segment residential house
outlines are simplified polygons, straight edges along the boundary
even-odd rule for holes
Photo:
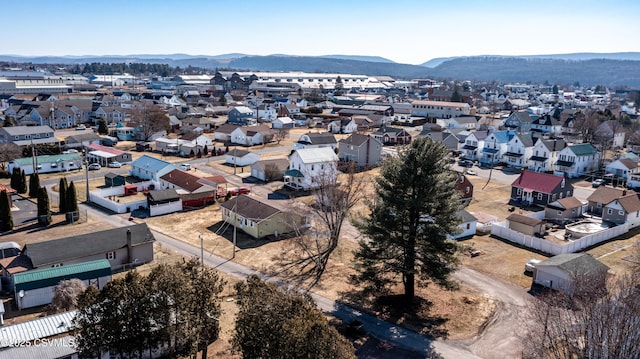
[[[201,207],[215,202],[216,198],[217,186],[211,186],[202,181],[201,178],[184,171],[178,169],[174,169],[160,177],[160,187],[164,189],[170,189],[175,190],[181,201],[183,207]]]
[[[310,148],[298,149],[288,156],[290,164],[289,170],[285,172],[284,181],[286,185],[295,189],[300,189],[307,190],[321,186],[323,178],[337,176],[337,166],[338,158],[334,151],[329,147],[323,147],[319,148]]]
[[[383,125],[376,131],[370,135],[375,138],[379,141],[385,145],[402,145],[411,143],[411,136],[404,128],[400,128]]]
[[[65,138],[65,142],[64,147],[67,149],[80,149],[89,145],[94,144],[99,145],[101,141],[101,137],[94,133],[82,133],[75,135],[71,135]]]
[[[458,129],[475,130],[477,126],[478,122],[475,116],[460,116],[458,117],[454,117],[443,119],[436,119],[436,123],[443,128],[448,129],[454,128]]]
[[[289,168],[289,160],[285,158],[279,159],[271,159],[259,160],[251,164],[251,175],[256,178],[262,181],[267,182],[279,180],[277,181],[283,180],[285,171]]]
[[[640,199],[635,191],[628,191],[624,190],[621,197],[615,199],[605,205],[602,211],[602,221],[612,223],[619,225],[619,224],[628,223],[631,228],[637,227],[640,223]]]
[[[129,175],[145,180],[152,180],[158,182],[160,177],[176,168],[173,164],[147,155],[144,155],[131,163]]]
[[[102,259],[107,259],[112,269],[117,271],[125,266],[132,266],[144,264],[153,260],[153,244],[155,239],[145,222],[129,226],[121,227],[51,240],[26,244],[22,250],[22,254],[27,256],[31,260],[33,267],[37,269],[41,268],[56,267]]]
[[[294,127],[294,120],[289,117],[278,117],[272,121],[272,129],[289,129]]]
[[[233,149],[225,154],[225,163],[231,165],[241,167],[250,165],[256,162],[261,158],[259,154],[239,149]]]
[[[439,118],[443,119],[468,115],[470,114],[470,106],[468,103],[464,103],[440,101],[431,101],[417,100],[410,103],[412,104],[411,115],[416,117]]]
[[[382,143],[370,135],[365,135],[354,133],[347,138],[340,140],[338,146],[338,157],[341,161],[354,162],[359,168],[369,168],[377,166],[381,160],[382,156]]]
[[[247,125],[254,125],[257,123],[257,119],[255,117],[253,110],[245,106],[238,106],[231,109],[228,114],[228,123],[231,124],[246,126]]]
[[[109,163],[115,162],[124,163],[130,163],[132,160],[132,156],[130,152],[122,151],[112,147],[104,146],[97,144],[93,144],[86,147],[87,155],[88,162],[92,163],[96,162],[105,167],[109,165]]]
[[[509,224],[509,229],[522,233],[529,236],[534,236],[540,234],[544,232],[544,221],[539,219],[515,213],[512,213],[506,218]]]
[[[220,126],[220,127],[216,129],[214,133],[214,137],[216,141],[225,142],[230,142],[231,140],[231,135],[233,131],[240,127],[239,125],[229,124],[224,124]]]
[[[147,209],[148,207],[150,217],[183,211],[183,204],[181,199],[177,192],[173,189],[163,189],[161,190],[150,190],[146,192],[147,200]]]
[[[548,204],[562,198],[573,196],[573,186],[563,177],[545,173],[524,170],[512,184],[511,199],[516,202],[520,202],[529,205],[538,205],[544,207]]]
[[[574,197],[566,197],[550,203],[545,207],[545,220],[557,223],[563,223],[574,220],[582,216],[583,212],[583,207],[585,207],[581,201]]]
[[[239,195],[221,204],[222,219],[227,223],[234,226],[249,235],[257,239],[271,236],[278,237],[281,235],[299,231],[306,223],[305,218],[293,212],[286,212],[279,209],[248,195]]]
[[[236,128],[231,134],[230,141],[235,144],[246,146],[260,145],[268,143],[273,140],[273,132],[268,126],[264,125],[258,125],[256,126],[244,126]]]
[[[531,155],[528,159],[528,169],[538,172],[549,172],[553,170],[553,166],[557,161],[559,152],[567,146],[566,142],[562,139],[552,139],[546,140],[542,139],[538,139],[532,149]]]
[[[626,191],[621,189],[611,188],[613,187],[607,187],[603,185],[599,187],[587,198],[588,204],[588,212],[598,215],[602,215],[604,206],[610,203],[616,199],[621,198],[626,195]]]
[[[482,155],[479,160],[481,163],[489,165],[495,165],[502,161],[504,155],[507,151],[509,141],[517,134],[513,131],[496,131],[488,135],[484,142],[484,146],[482,149]]]
[[[635,175],[639,173],[638,161],[628,158],[621,158],[611,163],[606,166],[605,171],[608,174],[612,174],[617,177],[625,179],[627,182],[628,187],[634,188],[638,186],[640,182],[632,180],[632,177],[636,179],[638,176],[633,177]]]
[[[331,122],[329,124],[327,127],[327,131],[331,133],[338,134],[342,133],[343,134],[347,134],[356,132],[358,128],[358,124],[351,118],[341,118],[343,119],[338,119]]]
[[[262,104],[257,107],[257,112],[258,118],[266,122],[273,122],[277,117],[277,109],[271,104]]]
[[[112,274],[112,269],[107,258],[51,268],[43,268],[17,273],[13,275],[13,284],[14,302],[17,306],[19,310],[50,304],[53,300],[55,288],[62,280],[79,279],[87,286],[91,285],[101,289],[111,280]]]
[[[614,120],[606,121],[599,125],[594,134],[594,139],[600,144],[606,145],[606,148],[615,148],[613,149],[623,148],[625,144],[625,135],[626,133],[624,128],[620,122]]]
[[[554,166],[554,174],[566,176],[570,178],[573,178],[581,176],[589,172],[597,170],[601,155],[594,146],[588,143],[583,143],[569,146],[561,150],[558,155],[558,159]]]
[[[508,167],[525,168],[528,166],[528,160],[531,156],[533,148],[533,141],[530,135],[526,134],[517,134],[508,142],[506,151],[503,158]]]
[[[562,135],[562,122],[554,117],[547,114],[548,115],[541,116],[533,121],[531,125],[531,134],[536,138],[551,138]]]
[[[316,133],[308,132],[308,133],[301,135],[297,142],[294,145],[294,149],[317,148],[328,147],[332,149],[337,149],[338,145],[337,141],[334,135],[330,133]]]
[[[511,113],[504,122],[504,126],[509,129],[517,131],[521,133],[525,133],[530,131],[532,126],[533,120],[527,111],[517,111]]]
[[[477,131],[471,133],[465,138],[463,147],[462,148],[463,154],[463,158],[469,160],[477,160],[482,152],[484,147],[485,141],[489,134],[489,131]]]
[[[48,126],[14,126],[12,127],[0,127],[0,143],[13,143],[21,147],[36,145],[59,145],[60,141],[54,135],[54,130]]]
[[[210,149],[213,143],[212,139],[206,135],[202,134],[194,133],[189,133],[184,135],[180,138],[180,139],[184,141],[188,141],[192,143],[197,148],[204,148],[204,146],[206,146]]]
[[[181,126],[192,126],[201,128],[204,131],[208,132],[214,129],[217,124],[214,118],[198,116],[193,117],[191,116],[185,118],[181,120]]]
[[[452,239],[458,239],[470,237],[475,235],[476,231],[477,223],[477,219],[471,214],[465,210],[461,210],[456,213],[456,216],[460,219],[460,223],[458,224],[459,232],[455,234],[451,234],[448,236]]]
[[[460,143],[459,138],[448,130],[437,130],[423,129],[420,134],[417,135],[416,138],[422,138],[426,137],[430,138],[434,142],[442,143],[450,151],[455,151],[459,150]]]
[[[542,261],[535,266],[533,277],[533,283],[538,285],[570,294],[574,291],[576,284],[576,280],[584,281],[588,281],[590,288],[605,288],[606,276],[609,268],[587,253],[570,253],[568,254],[561,254]]]
[[[464,174],[460,174],[458,179],[456,182],[456,187],[457,191],[460,195],[460,202],[466,205],[470,203],[473,197],[473,193],[474,185]]]
[[[67,153],[69,154],[49,155],[40,155],[35,157],[20,158],[13,160],[8,163],[8,170],[10,174],[14,168],[19,168],[25,172],[25,175],[29,175],[36,172],[38,173],[67,172],[73,170],[78,170],[82,169],[83,160],[80,154],[76,153]]]

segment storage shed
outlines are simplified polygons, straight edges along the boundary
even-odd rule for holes
[[[109,187],[111,187],[124,186],[126,181],[125,177],[121,175],[114,173],[110,172],[106,174],[105,175],[105,185]]]
[[[515,231],[531,236],[544,232],[543,227],[545,221],[534,218],[514,213],[508,216],[507,219],[509,222],[509,228]]]
[[[574,289],[576,284],[576,280],[588,281],[589,286],[595,288],[604,288],[607,273],[609,268],[587,253],[571,253],[567,254],[560,254],[545,260],[535,265],[533,283],[542,286],[567,293],[571,293]]]
[[[38,306],[50,304],[53,298],[54,293],[54,289],[61,281],[76,278],[82,280],[87,285],[93,285],[100,289],[111,279],[112,272],[109,261],[105,259],[74,264],[56,267],[32,270],[15,274],[13,278],[15,301],[19,309],[23,309]]]

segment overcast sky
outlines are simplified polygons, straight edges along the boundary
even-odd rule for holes
[[[0,53],[18,55],[110,55],[186,53],[192,55],[216,55],[225,53],[311,55],[338,54],[380,56],[400,63],[419,64],[438,57],[482,55],[516,55],[559,54],[579,52],[617,52],[640,51],[640,0],[527,1],[513,0],[438,0],[324,0],[320,1],[214,0],[103,0],[27,0],[0,2],[3,38],[0,42]]]

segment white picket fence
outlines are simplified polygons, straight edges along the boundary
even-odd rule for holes
[[[624,234],[629,231],[629,225],[625,224],[614,227],[589,235],[573,240],[566,241],[566,244],[559,244],[548,241],[544,239],[527,235],[508,228],[508,221],[492,223],[491,234],[503,239],[543,252],[554,255],[578,252],[579,251],[589,247]]]

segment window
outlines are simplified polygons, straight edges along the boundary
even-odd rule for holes
[[[517,188],[517,194],[519,197],[522,193],[522,189],[521,188]]]
[[[619,213],[620,216],[624,216],[625,214],[626,213],[622,210],[620,210]]]
[[[106,253],[106,258],[109,260],[114,260],[116,256],[115,255],[115,251],[111,251]]]
[[[470,188],[468,185],[466,188],[466,193],[469,194],[470,192]]]
[[[470,223],[467,223],[466,225],[466,229],[469,230],[470,228]]]
[[[64,264],[60,263],[55,263],[57,264],[53,264],[52,267],[60,267]]]
[[[613,211],[610,207],[608,210],[607,208],[607,214],[611,215]]]
[[[558,210],[557,213],[558,216],[562,216],[562,211],[560,210]]]
[[[597,203],[597,208],[602,208],[602,203]]]
[[[542,193],[538,193],[537,198],[538,200],[542,200],[543,196],[543,194]]]

